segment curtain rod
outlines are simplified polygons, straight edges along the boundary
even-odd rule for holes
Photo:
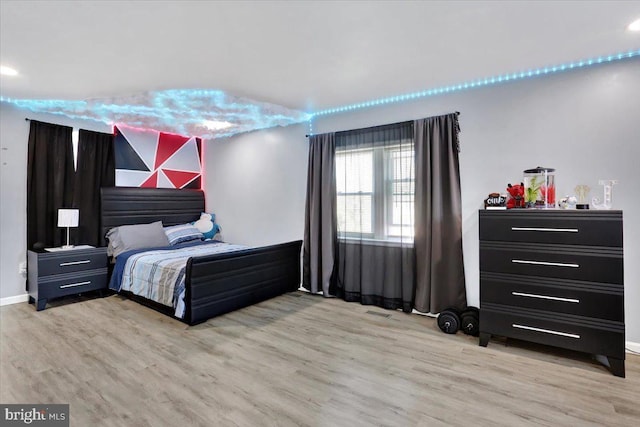
[[[458,111],[453,112],[458,116],[460,115],[460,112]],[[309,134],[305,134],[305,137],[309,138],[307,137],[311,136]]]

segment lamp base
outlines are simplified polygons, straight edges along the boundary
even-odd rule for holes
[[[74,248],[74,245],[65,245],[61,246],[62,249],[65,250]]]

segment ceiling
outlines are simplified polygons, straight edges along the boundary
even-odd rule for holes
[[[135,93],[173,89],[210,89],[295,110],[309,112],[496,75],[640,48],[640,33],[625,32],[626,25],[640,17],[640,1],[518,1],[396,2],[374,1],[229,1],[0,1],[0,63],[19,69],[20,76],[1,78],[0,92],[4,98],[81,100],[130,96]]]

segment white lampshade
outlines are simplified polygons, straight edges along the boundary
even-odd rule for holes
[[[58,209],[58,227],[78,227],[79,219],[79,209]]]

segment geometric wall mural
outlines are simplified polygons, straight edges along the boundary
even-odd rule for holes
[[[202,179],[202,140],[197,137],[188,137],[152,130],[146,130],[117,125],[114,129],[114,148],[116,172],[116,186],[163,188],[178,188],[201,189]]]

